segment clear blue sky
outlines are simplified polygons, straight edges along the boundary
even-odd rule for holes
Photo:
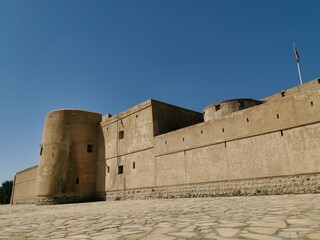
[[[320,1],[272,0],[267,1],[229,0],[81,0],[0,0],[0,105],[1,109],[0,126],[0,184],[5,180],[13,179],[16,172],[37,164],[44,120],[47,112],[63,108],[75,108],[113,114],[121,112],[150,98],[198,111],[202,111],[205,106],[220,100],[245,97],[259,99],[299,84],[299,80],[292,45],[295,40],[301,61],[301,69],[304,80],[308,81],[320,76]]]

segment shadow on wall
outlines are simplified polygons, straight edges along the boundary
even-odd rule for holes
[[[98,201],[105,201],[106,199],[106,171],[105,150],[105,142],[102,129],[100,125],[100,123],[97,124],[98,132],[98,143],[99,147],[98,148],[98,152],[96,158],[96,169],[95,190],[95,200]]]

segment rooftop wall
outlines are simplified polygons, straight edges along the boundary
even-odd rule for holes
[[[183,128],[199,123],[203,122],[203,114],[201,113],[186,109],[168,104],[153,100],[152,101],[153,120],[154,128],[154,136],[156,136]]]
[[[202,123],[189,127],[155,137],[155,152],[156,156],[162,155],[208,145],[213,144],[222,143],[234,140],[264,134],[270,132],[279,131],[319,121],[320,102],[319,98],[320,94],[320,90],[308,91],[282,98],[281,101],[270,101],[258,106],[239,111],[218,119]]]
[[[320,89],[320,78],[316,78],[318,79],[313,80],[298,86],[291,88],[287,90],[283,90],[278,93],[275,94],[260,100],[266,102],[280,100],[284,97],[290,96],[301,92],[312,90]]]
[[[233,100],[228,100],[216,103],[211,105],[207,107],[203,110],[204,118],[205,121],[208,121],[220,118],[221,117],[228,115],[234,112],[235,112],[261,104],[263,102],[251,99],[231,99]]]

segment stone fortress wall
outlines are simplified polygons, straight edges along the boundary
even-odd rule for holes
[[[11,203],[20,204],[28,204],[35,203],[36,192],[37,174],[37,167],[39,166],[34,166],[19,172],[15,175],[13,188],[11,198]]]
[[[71,202],[99,199],[109,200],[213,196],[257,195],[270,194],[311,193],[320,192],[320,147],[318,143],[320,139],[320,79],[302,85],[279,93],[258,101],[250,99],[237,99],[216,103],[205,108],[203,114],[156,101],[149,100],[115,116],[107,115],[102,117],[96,114],[93,122],[90,118],[80,118],[78,122],[70,128],[66,116],[59,126],[55,123],[50,131],[46,120],[42,145],[43,151],[39,163],[36,191],[32,190],[40,204]],[[52,138],[54,143],[67,149],[64,154],[54,157],[45,154],[45,148],[52,148]],[[72,161],[68,160],[68,146],[75,144]],[[65,115],[72,114],[72,110],[61,110],[52,113]],[[94,146],[92,154],[86,153],[89,144]],[[56,126],[61,130],[54,134],[59,137],[46,137],[57,131]],[[86,116],[92,116],[91,112],[79,111]],[[19,203],[17,198],[13,197],[13,203]],[[66,188],[61,187],[61,182],[67,184]],[[56,186],[53,189],[49,182]],[[77,184],[77,177],[81,180]]]

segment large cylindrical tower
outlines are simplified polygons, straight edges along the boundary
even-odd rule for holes
[[[102,118],[101,114],[79,110],[57,110],[47,114],[45,121],[44,127],[38,167],[36,197],[37,204],[51,204],[89,201],[94,200],[95,184],[95,165],[98,155],[99,141],[98,136],[100,124]]]

